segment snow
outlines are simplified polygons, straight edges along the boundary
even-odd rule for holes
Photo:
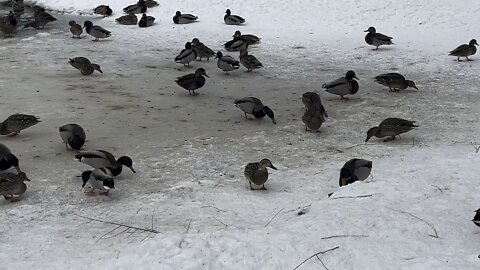
[[[35,1],[49,9],[65,12],[53,14],[60,20],[47,25],[46,30],[20,29],[14,38],[0,39],[2,59],[0,77],[2,118],[16,112],[36,114],[43,122],[14,137],[2,137],[1,141],[19,157],[21,167],[33,181],[19,203],[0,202],[1,269],[293,269],[314,253],[336,247],[340,248],[319,256],[328,269],[480,269],[478,242],[480,231],[471,221],[480,204],[478,180],[480,156],[471,144],[479,133],[478,54],[469,62],[457,62],[448,52],[478,35],[480,3],[474,0],[452,1],[302,1],[296,4],[286,1],[248,0],[235,2],[220,0],[160,2],[160,6],[149,10],[148,14],[157,18],[154,26],[146,29],[115,24],[114,19],[122,15],[121,9],[135,1],[119,0],[111,2],[60,0]],[[261,36],[263,42],[250,50],[266,67],[248,74],[242,69],[225,76],[213,60],[192,63],[194,68],[204,67],[210,77],[198,96],[192,97],[173,82],[177,77],[193,71],[172,61],[186,42],[196,37],[216,51],[236,30]],[[66,151],[57,128],[65,123],[79,123],[87,132],[86,149],[105,149],[115,154],[132,156],[137,174],[125,170],[116,180],[115,188],[109,197],[83,195],[79,175],[89,167],[73,160],[73,153]],[[387,117],[400,117],[417,121],[419,128],[388,144],[374,137],[365,145],[366,131]],[[301,119],[302,112],[301,94],[307,91],[318,91],[329,115],[319,134],[305,133]],[[367,181],[338,188],[340,166],[353,157],[373,160],[372,175]],[[244,165],[268,157],[279,170],[271,172],[266,191],[251,191],[243,175]],[[320,89],[322,84],[344,75],[349,68],[359,76],[360,91],[346,103]],[[267,119],[248,121],[233,105],[233,99],[255,95],[275,111],[277,126]],[[90,35],[80,40],[69,38],[68,23],[72,18],[80,23],[88,19],[112,32],[112,37],[94,44]],[[398,72],[415,81],[420,90],[409,90],[393,93],[373,82],[373,77],[384,72]],[[364,42],[364,31],[374,25],[379,32],[393,36],[394,45],[375,51]],[[84,77],[67,63],[69,57],[84,56],[101,66],[104,73]],[[85,219],[81,216],[158,230],[158,234],[143,233]],[[188,25],[174,25],[171,20],[176,10],[199,16],[199,22]],[[222,21],[226,7],[247,19],[244,26],[227,26]],[[109,4],[115,12],[111,17],[94,16],[91,9],[100,4]],[[320,261],[313,257],[298,269],[323,269]],[[357,235],[321,239],[340,235]]]

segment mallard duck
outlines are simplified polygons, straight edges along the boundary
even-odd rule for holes
[[[94,9],[94,13],[96,14],[103,15],[104,17],[112,15],[113,10],[107,5],[99,5]]]
[[[200,42],[198,38],[194,38],[191,43],[192,47],[192,49],[197,53],[197,57],[200,59],[200,62],[202,58],[207,58],[207,62],[209,59],[209,58],[215,56],[215,52],[202,43]]]
[[[206,73],[205,69],[201,68],[200,68],[195,71],[195,73],[188,74],[181,77],[178,77],[175,81],[178,85],[185,89],[189,91],[189,95],[197,95],[199,94],[194,91],[204,86],[206,80],[203,76],[209,77]]]
[[[472,221],[474,222],[474,224],[480,227],[480,209],[479,209],[475,211],[476,213]]]
[[[0,143],[0,170],[6,170],[12,167],[16,168],[17,173],[21,172],[19,165],[19,161],[17,157],[13,154],[11,153],[10,149],[6,146]]]
[[[251,45],[255,44],[260,43],[260,38],[254,35],[248,34],[242,35],[240,31],[237,30],[232,37],[235,39],[236,38],[239,40],[241,40],[247,43],[247,45]]]
[[[133,167],[133,163],[131,158],[127,156],[122,156],[116,160],[112,154],[104,150],[89,150],[87,151],[80,151],[75,155],[75,159],[79,160],[82,163],[89,165],[94,168],[107,168],[112,175],[115,176],[119,175],[122,171],[122,165],[127,167],[134,173],[136,173]]]
[[[247,50],[244,49],[240,51],[240,62],[246,69],[247,67],[247,71],[250,72],[254,69],[257,69],[263,67],[262,63],[260,61],[259,62],[255,56],[251,55],[248,54]]]
[[[198,18],[198,17],[191,14],[183,14],[179,11],[176,11],[176,13],[174,17],[173,18],[173,22],[176,24],[186,24],[195,22]]]
[[[141,18],[138,24],[139,26],[139,27],[143,28],[152,26],[155,20],[156,19],[152,16],[148,16],[144,13]]]
[[[227,75],[229,71],[232,71],[239,68],[240,67],[240,63],[232,57],[228,55],[225,55],[225,56],[219,51],[216,56],[218,60],[217,61],[217,67],[224,71]]]
[[[90,21],[85,21],[84,24],[84,28],[85,28],[87,33],[92,36],[96,38],[95,39],[94,41],[98,41],[100,37],[101,38],[106,38],[111,36],[111,32],[101,27],[102,26],[95,25]]]
[[[136,25],[138,21],[137,17],[133,12],[129,12],[129,14],[127,15],[125,15],[115,19],[117,23],[125,25]]]
[[[468,61],[472,61],[467,57],[475,54],[477,50],[475,46],[476,45],[478,46],[477,40],[473,39],[469,42],[468,46],[467,44],[463,44],[458,47],[452,51],[451,51],[449,55],[456,56],[457,56],[457,60],[461,62],[460,57],[465,57]]]
[[[193,61],[197,58],[197,54],[193,49],[192,51],[192,46],[190,42],[187,42],[185,45],[185,49],[182,50],[175,58],[175,62],[183,64],[185,66],[190,66],[189,63]]]
[[[28,128],[37,124],[41,122],[38,117],[32,115],[22,114],[14,114],[10,116],[0,124],[0,135],[17,136],[20,131]]]
[[[391,40],[393,39],[393,38],[380,33],[377,33],[375,28],[373,27],[369,27],[368,29],[363,32],[367,32],[369,33],[365,36],[365,40],[367,44],[371,45],[376,46],[375,50],[377,50],[379,46],[384,45],[389,45],[393,44]]]
[[[267,106],[264,106],[260,99],[253,97],[245,97],[243,98],[234,100],[234,103],[236,107],[237,107],[244,112],[246,118],[248,119],[248,114],[252,115],[256,118],[258,119],[267,116],[272,119],[273,124],[276,124],[276,120],[275,120],[273,111]]]
[[[145,3],[148,8],[152,8],[158,6],[159,6],[158,2],[157,2],[153,0],[146,0]]]
[[[38,6],[34,6],[33,11],[34,9],[34,21],[29,22],[22,27],[25,28],[32,27],[36,29],[40,28],[44,28],[47,23],[52,22],[57,20],[57,19],[47,12],[46,12],[44,8]]]
[[[243,23],[245,23],[245,19],[237,15],[232,15],[230,9],[227,9],[225,13],[224,20],[225,24],[230,25],[239,25]]]
[[[18,25],[18,22],[13,12],[14,11],[10,11],[8,17],[0,21],[0,31],[4,33],[4,37],[11,37],[14,32],[15,32]]]
[[[248,48],[248,44],[244,41],[236,37],[234,37],[233,40],[231,40],[229,41],[224,44],[224,48],[229,51],[238,51],[245,50]]]
[[[410,80],[406,80],[404,76],[398,73],[386,73],[388,74],[383,74],[375,77],[375,81],[380,84],[389,87],[390,91],[397,91],[406,89],[408,87],[412,87],[418,90],[414,82]]]
[[[76,35],[78,38],[82,38],[80,37],[83,32],[83,28],[78,24],[75,21],[71,20],[73,21],[69,21],[70,29],[71,34],[72,32],[72,38],[75,38]]]
[[[341,95],[340,96],[342,100],[346,100],[349,98],[345,98],[344,95],[353,95],[357,93],[359,89],[359,86],[355,79],[359,80],[354,72],[355,71],[349,71],[347,72],[345,77],[342,77],[336,80],[326,84],[322,84],[322,88],[326,88],[325,92],[326,91],[332,94],[339,95]]]
[[[415,125],[415,121],[413,121],[397,118],[387,118],[380,123],[379,126],[371,128],[367,131],[367,137],[365,143],[372,137],[374,136],[378,138],[381,138],[389,136],[385,141],[394,140],[397,135],[407,132],[419,126]]]
[[[260,162],[250,163],[247,164],[245,168],[244,173],[245,177],[248,179],[250,186],[251,190],[256,190],[252,187],[252,183],[258,186],[263,186],[258,190],[266,190],[265,186],[264,185],[265,183],[268,179],[269,175],[267,170],[267,166],[277,171],[276,167],[272,165],[271,161],[268,159],[262,159]]]
[[[302,120],[305,125],[305,130],[314,132],[318,131],[318,130],[325,121],[325,117],[329,117],[328,116],[325,109],[321,102],[320,96],[316,93],[312,92],[307,92],[302,95],[302,101],[305,106],[305,112],[303,116],[302,115]]]
[[[98,64],[91,63],[90,60],[84,57],[77,57],[69,59],[69,62],[72,66],[80,71],[82,75],[88,75],[92,74],[95,70],[99,71],[100,73],[104,73],[103,72]]]
[[[86,135],[84,130],[80,125],[76,124],[67,124],[60,127],[59,128],[60,135],[68,151],[68,146],[69,146],[73,149],[78,150],[82,149],[81,148],[84,144],[86,139]]]
[[[20,172],[17,174],[9,172],[5,172],[0,174],[0,195],[4,196],[5,200],[11,200],[11,202],[18,201],[18,198],[15,198],[15,196],[18,196],[26,192],[27,187],[24,181],[31,181],[24,172]]]
[[[363,159],[351,159],[345,163],[340,172],[340,176],[339,183],[340,186],[344,186],[352,183],[356,181],[362,181],[366,179],[370,175],[372,168],[372,161],[367,160]]]
[[[83,180],[82,188],[86,188],[85,187],[88,181],[91,187],[90,191],[84,193],[88,194],[92,194],[97,190],[103,191],[99,194],[108,196],[109,191],[114,188],[114,182],[113,175],[105,168],[97,168],[92,171],[90,170],[82,172],[82,182]]]
[[[136,4],[130,5],[128,6],[123,9],[123,12],[128,13],[132,12],[132,13],[136,14],[141,13],[146,13],[147,9],[147,6],[145,1],[143,0],[139,0]]]

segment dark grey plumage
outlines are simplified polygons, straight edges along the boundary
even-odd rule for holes
[[[200,42],[198,38],[194,38],[191,43],[192,49],[196,52],[197,56],[200,60],[200,62],[202,58],[207,58],[207,62],[209,59],[209,58],[215,56],[215,52],[202,43]]]
[[[86,184],[89,183],[92,190],[84,193],[88,194],[92,194],[97,190],[101,191],[100,195],[104,195],[108,196],[109,191],[114,188],[114,181],[113,176],[107,168],[97,168],[92,171],[90,170],[82,172],[82,188],[85,188]]]
[[[224,44],[224,48],[229,51],[238,51],[245,50],[248,48],[248,44],[243,40],[239,39],[238,37],[234,37],[233,39],[229,41]]]
[[[87,150],[85,151],[78,151],[75,155],[75,159],[94,168],[105,168],[114,176],[119,175],[122,171],[122,166],[127,166],[133,173],[137,173],[136,172],[133,167],[133,162],[131,158],[127,156],[122,156],[117,159],[109,152],[104,150]]]
[[[92,74],[95,70],[99,71],[100,73],[104,73],[103,72],[98,64],[92,63],[91,64],[90,60],[84,57],[77,57],[69,59],[69,62],[72,66],[80,71],[82,75],[88,75]]]
[[[410,80],[406,80],[404,76],[398,73],[385,73],[387,74],[382,74],[375,77],[375,82],[376,82],[382,85],[389,87],[390,91],[397,91],[406,89],[407,87],[411,87],[416,89],[418,90],[414,82]]]
[[[176,24],[186,24],[195,22],[198,18],[198,17],[191,14],[183,14],[179,11],[176,11],[176,13],[174,17],[173,18],[173,22]]]
[[[203,68],[200,68],[195,71],[195,73],[185,75],[181,77],[178,77],[175,81],[178,85],[187,90],[188,90],[190,95],[197,95],[199,94],[194,91],[204,86],[206,80],[203,76],[209,77]]]
[[[345,163],[340,172],[339,186],[342,186],[350,184],[356,181],[362,181],[366,179],[370,175],[372,168],[372,161],[367,160],[363,159],[351,159]]]
[[[68,147],[69,145],[71,149],[80,150],[81,148],[84,144],[86,139],[86,135],[84,130],[80,125],[76,124],[67,124],[60,127],[59,128],[59,132],[62,139],[68,151]]]
[[[375,50],[378,50],[378,47],[384,45],[389,45],[393,44],[391,40],[393,39],[393,38],[380,33],[377,33],[375,28],[373,27],[369,27],[368,29],[363,32],[367,32],[369,33],[365,36],[365,40],[367,44],[371,45],[376,46]]]
[[[371,128],[367,131],[367,137],[365,143],[372,137],[374,136],[378,138],[389,137],[386,141],[394,140],[397,135],[407,132],[419,126],[415,125],[415,121],[412,121],[399,118],[387,118],[380,123],[379,126]]]
[[[252,183],[258,186],[263,186],[259,189],[261,190],[266,190],[266,189],[264,185],[267,180],[268,180],[269,174],[267,170],[267,166],[275,170],[277,170],[277,168],[273,165],[269,159],[262,159],[260,162],[250,163],[247,164],[244,170],[244,174],[247,179],[249,182],[251,190],[256,190],[252,187]]]
[[[257,69],[263,67],[262,63],[254,56],[248,54],[247,50],[244,49],[240,51],[240,55],[239,60],[240,58],[240,62],[246,69],[247,67],[247,71],[250,72],[254,69]]]
[[[32,115],[22,114],[14,114],[10,116],[0,124],[0,135],[4,135],[15,136],[21,131],[37,124],[41,122],[38,117]]]
[[[125,25],[136,25],[138,21],[137,17],[133,12],[129,12],[129,14],[127,15],[125,15],[115,19],[117,23]]]
[[[12,9],[15,16],[15,17],[19,18],[20,16],[24,14],[25,10],[24,1],[22,0],[12,0]]]
[[[235,39],[235,38],[243,41],[248,44],[246,45],[251,45],[260,43],[261,38],[258,37],[254,35],[248,34],[243,35],[240,31],[237,30],[232,37]]]
[[[10,11],[8,16],[0,19],[0,31],[3,32],[5,38],[6,37],[11,37],[12,35],[16,30],[18,26],[18,22],[15,15],[14,15],[13,11]]]
[[[131,12],[135,14],[142,13],[146,13],[147,9],[147,5],[145,1],[143,0],[139,0],[136,4],[130,5],[124,8],[122,12],[129,13]]]
[[[189,63],[193,61],[197,58],[197,53],[192,48],[192,46],[190,42],[185,43],[185,47],[174,59],[176,63],[180,63],[184,65],[185,66],[189,66]]]
[[[72,32],[72,38],[75,38],[76,35],[79,39],[83,32],[83,28],[78,24],[75,21],[71,20],[73,21],[69,21],[70,29],[71,34]]]
[[[218,60],[217,61],[217,67],[219,68],[227,74],[228,74],[229,71],[232,71],[239,68],[240,66],[240,62],[228,55],[224,55],[219,51],[216,56]]]
[[[106,38],[111,36],[111,32],[101,27],[102,26],[95,25],[90,21],[85,21],[84,24],[85,29],[88,34],[94,37],[95,37],[94,41],[98,41],[101,38]]]
[[[321,126],[325,121],[325,117],[329,117],[325,109],[321,102],[320,96],[316,93],[312,92],[307,92],[302,95],[302,101],[305,107],[305,112],[303,116],[302,115],[302,120],[305,125],[305,131],[311,131],[316,132]]]
[[[108,5],[99,5],[94,9],[94,13],[96,14],[103,15],[104,17],[112,15],[113,11]]]
[[[461,62],[460,57],[464,57],[469,61],[471,60],[467,57],[475,54],[477,50],[475,46],[475,45],[478,46],[477,40],[473,39],[468,43],[470,44],[463,44],[458,47],[452,51],[451,51],[449,55],[456,56],[457,56],[457,60]]]
[[[154,0],[145,0],[145,3],[148,8],[152,8],[158,6],[159,6],[158,2]]]
[[[36,29],[43,28],[44,28],[46,24],[57,20],[54,16],[45,11],[45,9],[39,6],[34,6],[34,21],[29,22],[22,27],[25,28],[32,27]]]
[[[141,18],[138,24],[140,28],[143,28],[152,26],[155,20],[156,19],[152,16],[148,16],[144,13]]]
[[[225,24],[230,25],[239,25],[245,23],[245,19],[240,16],[231,14],[231,10],[229,9],[227,9],[225,13],[224,20]]]
[[[245,97],[243,98],[234,100],[234,103],[236,107],[237,107],[244,112],[245,116],[245,118],[249,119],[247,115],[252,115],[256,118],[262,118],[266,116],[267,116],[272,119],[273,124],[276,124],[276,122],[273,111],[267,106],[263,105],[263,104],[260,99],[253,97]]]
[[[479,209],[475,211],[476,213],[472,221],[473,221],[476,226],[480,227],[480,209]]]
[[[14,196],[18,196],[26,192],[27,187],[24,181],[31,181],[23,171],[17,174],[9,172],[5,172],[0,174],[0,195],[4,196],[6,200],[16,201],[19,199]]]
[[[12,167],[16,169],[17,173],[20,173],[21,171],[18,158],[13,154],[12,154],[10,149],[6,146],[5,145],[0,143],[0,170],[4,171]]]
[[[322,85],[322,88],[325,88],[327,92],[332,93],[330,94],[340,95],[340,96],[342,100],[348,99],[343,96],[346,95],[353,95],[357,93],[359,89],[359,85],[358,84],[355,80],[356,79],[358,80],[354,71],[351,70],[346,73],[345,77],[342,77],[336,80]]]

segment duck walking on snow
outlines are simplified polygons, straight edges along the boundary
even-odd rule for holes
[[[316,93],[312,92],[307,92],[302,95],[302,101],[305,107],[305,112],[302,117],[302,121],[305,125],[305,130],[315,132],[319,130],[319,129],[325,121],[325,117],[329,117],[328,116],[325,109],[321,102],[320,96]]]
[[[111,36],[111,32],[101,27],[102,26],[95,25],[90,21],[85,21],[84,24],[84,28],[85,28],[87,33],[92,36],[95,37],[95,40],[93,41],[97,41],[101,38],[106,38]]]
[[[350,70],[346,73],[345,77],[342,77],[334,81],[322,85],[322,88],[325,88],[327,92],[332,93],[330,94],[340,95],[340,96],[342,100],[346,100],[349,98],[345,98],[344,95],[353,95],[357,93],[359,89],[359,85],[355,79],[359,80],[354,72]]]
[[[99,194],[108,196],[109,191],[114,188],[114,182],[113,175],[105,168],[97,168],[97,169],[85,171],[82,174],[82,182],[83,180],[82,188],[85,188],[86,184],[89,183],[91,187],[90,191],[84,193],[88,194],[94,194],[95,190],[99,190],[102,192]]]
[[[224,56],[220,51],[218,52],[217,53],[217,67],[219,68],[227,74],[228,74],[229,71],[232,71],[239,68],[240,67],[240,63],[232,57],[228,55],[226,55]]]
[[[138,21],[137,17],[133,12],[129,12],[128,15],[125,15],[115,19],[117,23],[125,25],[136,25]]]
[[[100,71],[98,72],[103,73],[99,65],[97,64],[91,63],[90,60],[84,57],[77,57],[69,59],[69,62],[72,66],[80,71],[82,75],[88,75],[92,74],[95,70]]]
[[[9,148],[3,144],[0,143],[0,170],[4,171],[12,167],[16,168],[17,173],[18,173],[22,172],[19,166],[19,161],[17,157],[13,154],[11,152]]]
[[[192,49],[196,52],[197,56],[201,62],[202,57],[203,58],[207,58],[207,62],[209,59],[209,58],[215,56],[215,52],[202,43],[200,42],[198,38],[194,38],[191,43],[192,47]]]
[[[4,196],[5,200],[10,200],[11,202],[18,201],[18,196],[26,192],[27,187],[24,181],[31,181],[24,172],[20,172],[17,174],[9,172],[0,173],[0,195]]]
[[[194,96],[199,94],[194,91],[204,86],[206,80],[203,76],[209,77],[206,73],[205,69],[201,68],[200,68],[195,71],[195,73],[185,75],[181,77],[178,77],[175,81],[178,85],[185,89],[189,91],[189,95],[193,95]]]
[[[254,56],[248,54],[247,50],[244,49],[240,51],[240,62],[246,69],[247,67],[247,71],[250,72],[254,69],[257,69],[263,67],[262,63]]]
[[[80,125],[76,124],[67,124],[60,127],[59,130],[60,135],[68,151],[68,146],[69,146],[73,149],[78,150],[82,149],[81,148],[84,144],[86,139],[86,135],[84,130]]]
[[[143,28],[152,26],[155,20],[156,19],[152,16],[148,16],[144,13],[141,18],[138,24],[139,26],[139,27]]]
[[[273,124],[276,124],[276,122],[273,111],[267,106],[264,106],[260,99],[253,97],[245,97],[243,98],[234,100],[234,103],[236,107],[237,107],[244,112],[245,116],[245,118],[249,119],[247,115],[252,115],[256,118],[259,119],[264,117],[267,116],[272,119]]]
[[[230,9],[227,9],[225,13],[224,20],[225,24],[230,25],[239,25],[245,23],[245,19],[237,15],[232,15]]]
[[[122,12],[129,13],[131,12],[135,14],[141,13],[145,13],[147,10],[147,6],[145,1],[143,0],[139,0],[136,4],[130,5],[124,8]]]
[[[473,39],[468,43],[470,44],[463,44],[458,47],[452,51],[451,51],[449,55],[456,56],[457,56],[457,60],[461,62],[460,57],[465,57],[468,61],[472,61],[467,57],[475,54],[477,50],[475,46],[476,45],[478,46],[477,40]]]
[[[37,124],[41,122],[38,117],[32,115],[22,114],[14,114],[10,116],[0,124],[0,135],[16,136],[21,131]]]
[[[198,18],[198,17],[191,14],[183,14],[179,11],[176,11],[176,13],[174,17],[173,18],[173,22],[176,24],[186,24],[195,22]]]
[[[113,10],[107,5],[99,5],[94,9],[94,13],[96,14],[103,15],[104,17],[112,15]]]
[[[34,9],[34,21],[29,22],[25,24],[23,28],[33,27],[34,29],[44,28],[47,23],[52,22],[58,20],[53,16],[44,10],[46,9],[39,6],[34,6],[33,11]]]
[[[383,141],[390,141],[395,139],[395,136],[405,133],[419,126],[415,125],[415,121],[412,121],[399,118],[387,118],[380,123],[379,126],[371,128],[367,131],[367,137],[365,143],[372,137],[374,136],[378,138],[389,137]]]
[[[252,187],[252,183],[256,185],[257,186],[262,186],[261,188],[257,189],[258,190],[266,190],[265,186],[264,185],[267,180],[268,180],[269,174],[267,170],[267,166],[275,170],[277,170],[277,168],[273,165],[269,159],[262,159],[260,162],[250,163],[247,164],[244,170],[244,174],[245,176],[249,182],[251,190],[256,190]]]
[[[232,37],[235,39],[235,38],[243,41],[248,44],[246,45],[251,45],[260,43],[260,38],[254,35],[248,34],[242,35],[242,33],[241,32],[237,30]]]
[[[75,21],[71,20],[73,21],[69,21],[70,29],[71,34],[72,32],[72,38],[75,38],[77,36],[78,38],[82,38],[80,37],[83,32],[83,28],[78,24]]]
[[[367,160],[363,159],[351,159],[345,163],[340,172],[340,176],[339,183],[340,186],[344,186],[353,183],[357,181],[364,181],[370,175],[372,168],[372,161]]]
[[[376,46],[375,50],[378,50],[378,47],[382,45],[389,45],[393,44],[391,40],[393,39],[393,38],[380,33],[377,33],[375,28],[373,27],[369,27],[368,29],[363,32],[367,32],[369,33],[365,36],[365,40],[367,44],[371,45]]]
[[[382,74],[375,77],[375,82],[376,82],[382,85],[389,87],[390,91],[395,92],[397,91],[406,89],[407,87],[411,87],[416,89],[418,90],[414,82],[410,80],[406,80],[404,76],[398,73],[385,73],[387,74]]]
[[[185,49],[184,49],[174,58],[175,62],[183,64],[185,66],[190,66],[190,64],[189,63],[193,61],[197,58],[197,54],[193,49],[192,51],[192,46],[190,42],[187,42],[185,45]]]
[[[114,156],[110,153],[106,151],[102,150],[89,150],[87,151],[80,151],[75,155],[75,159],[94,168],[106,168],[114,176],[119,175],[122,171],[122,165],[128,167],[134,174],[135,172],[133,167],[133,163],[131,158],[127,156],[122,156],[116,160]]]

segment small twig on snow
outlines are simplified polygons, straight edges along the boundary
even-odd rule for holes
[[[311,203],[305,206],[301,206],[294,209],[289,210],[285,211],[282,212],[282,214],[291,212],[296,211],[298,210],[307,208],[311,206]]]
[[[335,236],[322,237],[321,240],[331,239],[333,238],[348,237],[368,237],[368,235],[333,235]]]
[[[228,212],[226,211],[221,209],[215,206],[211,205],[206,205],[208,206],[201,206],[201,208],[213,208],[217,210],[219,212]]]
[[[390,208],[392,210],[402,213],[406,214],[412,217],[422,221],[430,227],[431,227],[434,232],[434,236],[433,234],[427,234],[430,236],[434,238],[439,238],[437,231],[433,225],[425,220],[417,216],[405,211],[401,210],[394,209]]]
[[[267,227],[273,220],[284,208],[281,208],[270,220],[266,223],[264,227]]]
[[[358,143],[360,144],[356,144],[345,148],[346,150],[351,149],[355,147],[365,145],[365,143]]]
[[[109,231],[97,239],[97,242],[107,235],[111,233],[121,227],[120,225],[118,226],[117,226],[113,229]]]
[[[226,227],[228,227],[228,225],[223,222],[215,217],[213,217],[213,218],[222,224]]]
[[[318,255],[319,254],[315,255],[316,257],[321,263],[325,269],[329,270],[323,262]]]
[[[470,143],[474,146],[475,150],[476,151],[474,152],[479,153],[480,149],[480,146],[477,144],[476,139],[475,137],[473,142]]]
[[[318,252],[312,255],[306,259],[301,263],[294,268],[293,270],[295,270],[299,268],[301,266],[306,262],[312,258],[318,256],[319,254],[323,254],[322,255],[326,253],[334,250],[339,248],[339,246],[336,246],[336,247],[323,251]]]
[[[189,222],[186,229],[185,234],[188,233],[189,229],[190,229],[190,225],[191,225],[193,219],[191,218],[189,221]],[[184,241],[184,237],[182,235],[182,238],[180,242],[178,247],[181,248],[181,246]]]
[[[338,199],[353,198],[360,198],[371,197],[375,194],[368,194],[366,195],[353,196],[349,196],[333,197],[334,198],[330,197],[330,199]]]
[[[75,214],[76,216],[92,221],[114,225],[137,230],[147,232],[155,233],[159,233],[160,232],[152,229],[150,229],[137,227],[124,224],[115,222],[101,220],[93,218],[87,217],[81,215]]]

